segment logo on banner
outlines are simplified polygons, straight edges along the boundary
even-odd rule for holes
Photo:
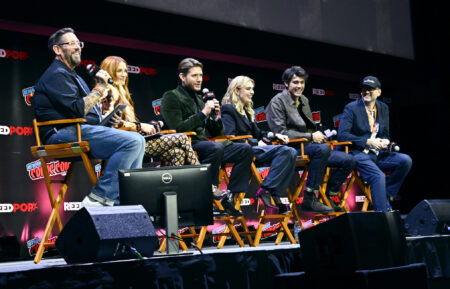
[[[33,128],[31,127],[4,126],[0,125],[0,135],[11,135],[16,134],[22,136],[22,135],[27,136],[32,135],[33,133]]]
[[[339,127],[342,116],[342,114],[338,114],[340,115],[337,115],[332,118],[333,120],[334,125],[337,129]]]
[[[321,121],[321,115],[320,111],[316,111],[312,112],[312,117],[315,124],[319,124]]]
[[[29,252],[30,256],[36,255],[37,252],[41,241],[41,238],[36,238],[27,241],[27,245]],[[55,243],[57,239],[57,236],[55,236],[48,239],[48,240],[44,245],[44,253],[49,251],[56,250]]]
[[[82,66],[86,67],[90,64],[95,64],[96,66],[96,62],[94,60],[90,60],[82,59],[78,66]]]
[[[152,106],[154,110],[155,115],[160,115],[160,108],[162,101],[161,97],[160,99],[155,99],[157,100],[152,101]]]
[[[80,202],[64,202],[64,211],[77,211],[81,209],[82,207],[82,203]]]
[[[273,90],[278,91],[283,91],[285,89],[285,85],[283,84],[277,84],[273,83]]]
[[[281,227],[281,223],[279,223],[279,222],[272,225],[269,221],[268,223],[265,223],[263,227],[263,231],[261,236],[261,240],[263,240],[268,238],[272,236],[274,236],[278,234],[278,231]]]
[[[28,52],[22,51],[3,49],[0,48],[0,58],[7,58],[5,59],[11,58],[17,60],[24,60],[28,58],[29,58]]]
[[[335,92],[331,90],[327,90],[323,89],[313,88],[312,90],[312,94],[315,95],[323,96],[327,95],[328,96],[334,96],[335,94]]]
[[[34,86],[32,87],[30,87],[22,89],[22,95],[24,98],[25,103],[29,106],[31,106],[31,97],[33,97],[35,92]]]
[[[259,107],[255,109],[254,108],[255,116],[255,121],[258,123],[266,121],[266,116],[264,111],[264,107]]]
[[[70,162],[65,162],[57,160],[50,162],[47,164],[47,168],[50,176],[54,176],[58,175],[65,176],[67,173],[68,169],[70,165]],[[29,176],[31,180],[38,180],[43,178],[44,177],[41,162],[42,161],[38,160],[27,164],[26,167]]]
[[[157,74],[157,70],[154,68],[140,67],[138,66],[128,65],[127,69],[128,71],[128,73],[135,74],[142,74],[149,75],[153,76]]]
[[[38,207],[36,202],[32,202],[24,203],[26,202],[22,203],[0,203],[0,213],[15,213],[20,212],[27,213],[35,211]]]

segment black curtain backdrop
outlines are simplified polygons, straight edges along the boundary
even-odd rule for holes
[[[380,78],[383,88],[383,100],[390,106],[391,138],[399,143],[402,151],[413,156],[413,167],[399,194],[401,198],[393,206],[405,214],[421,200],[427,198],[449,198],[449,188],[445,171],[439,168],[449,160],[444,141],[448,127],[449,100],[443,97],[444,51],[448,51],[448,38],[443,37],[442,10],[438,1],[432,1],[427,5],[411,1],[416,59],[410,60],[247,29],[149,10],[101,1],[90,3],[84,1],[64,3],[30,3],[18,1],[17,3],[5,3],[0,15],[0,92],[2,103],[0,109],[0,236],[16,235],[23,245],[29,240],[41,236],[50,207],[45,186],[39,171],[40,163],[29,153],[29,147],[35,144],[32,128],[33,111],[29,101],[33,86],[53,59],[46,47],[49,35],[60,28],[69,26],[75,29],[79,38],[86,42],[78,72],[90,84],[84,68],[89,63],[100,63],[107,55],[117,55],[126,59],[129,65],[129,87],[136,104],[137,115],[143,122],[158,118],[152,105],[165,91],[176,87],[176,68],[179,61],[186,57],[193,57],[203,62],[205,78],[203,87],[208,87],[221,100],[230,79],[238,75],[248,75],[256,81],[254,108],[263,108],[282,86],[280,78],[283,70],[292,65],[301,65],[311,74],[304,94],[310,99],[312,110],[321,112],[322,124],[333,127],[333,118],[341,113],[343,108],[359,90],[360,80],[367,75],[375,75]],[[88,180],[83,170],[77,169],[63,210],[63,222],[68,220],[82,199],[90,190]],[[68,163],[57,162],[53,163],[55,178],[61,178]],[[254,205],[243,209],[254,212]],[[260,122],[261,127],[265,129],[266,123]]]

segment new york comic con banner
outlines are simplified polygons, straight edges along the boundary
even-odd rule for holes
[[[36,144],[32,126],[33,112],[30,100],[33,96],[35,83],[53,60],[53,55],[47,48],[48,37],[59,28],[0,21],[0,95],[2,103],[0,107],[0,236],[16,236],[22,247],[21,256],[33,255],[34,247],[43,233],[51,208],[43,176],[41,163],[30,154],[30,147]],[[230,80],[239,75],[247,75],[255,80],[255,94],[253,98],[257,121],[262,129],[267,129],[264,108],[273,96],[285,88],[280,78],[284,69],[298,63],[286,64],[240,56],[224,54],[185,47],[180,47],[108,35],[99,35],[84,31],[76,31],[78,38],[86,43],[82,53],[82,60],[76,71],[91,86],[92,81],[87,74],[85,66],[94,63],[98,65],[104,58],[110,55],[122,56],[128,63],[129,87],[135,102],[137,116],[142,121],[159,120],[160,99],[164,92],[177,87],[177,76],[176,71],[179,61],[186,57],[193,57],[204,63],[204,79],[203,86],[214,92],[217,98],[221,101]],[[311,75],[304,93],[309,98],[312,110],[318,112],[318,122],[332,129],[338,120],[344,105],[357,96],[359,78],[337,73],[329,75],[317,69],[305,67]],[[60,212],[64,224],[80,207],[80,202],[90,191],[90,182],[81,164],[76,169]],[[258,223],[257,201],[254,194],[257,188],[252,182],[248,193],[242,202],[242,208],[250,226]],[[53,179],[63,179],[69,166],[69,162],[62,160],[54,160],[47,165]],[[347,204],[352,208],[358,207],[364,199],[354,193]],[[268,221],[265,227],[267,233],[264,237],[268,237],[280,224]],[[218,222],[208,230],[215,232],[224,231],[225,224]],[[312,215],[302,215],[306,224],[311,221]],[[261,168],[260,174],[267,174],[269,168]],[[52,236],[57,238],[55,228]],[[60,189],[55,184],[55,192]]]

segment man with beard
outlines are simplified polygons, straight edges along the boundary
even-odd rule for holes
[[[384,212],[393,210],[388,200],[388,196],[396,196],[412,165],[412,160],[409,155],[390,151],[388,147],[390,143],[389,128],[389,107],[385,104],[377,99],[381,94],[381,84],[377,77],[372,76],[368,76],[363,79],[361,87],[361,98],[346,105],[340,123],[338,137],[338,141],[351,141],[350,153],[353,155],[357,163],[357,169],[366,182],[367,181],[370,187],[374,210]],[[391,171],[387,179],[385,171]]]
[[[95,158],[109,160],[97,184],[87,196],[82,201],[82,206],[111,206],[119,204],[118,169],[128,169],[141,168],[145,146],[145,141],[143,137],[135,132],[123,131],[98,125],[102,119],[99,101],[106,92],[107,88],[107,82],[110,76],[106,71],[100,70],[96,75],[96,83],[91,92],[85,82],[74,70],[81,60],[81,51],[84,46],[83,42],[79,41],[72,28],[62,28],[54,33],[48,40],[48,47],[55,55],[55,59],[41,77],[35,87],[35,93],[32,99],[36,119],[41,122],[45,121],[76,118],[87,118],[87,123],[81,123],[81,131],[82,139],[89,142],[90,154]],[[45,144],[57,144],[77,141],[76,124],[45,126],[40,130],[41,138]]]
[[[203,64],[192,58],[186,58],[181,61],[178,66],[178,79],[179,83],[178,87],[172,90],[165,92],[162,99],[161,112],[164,119],[170,129],[174,129],[178,132],[185,132],[192,131],[196,133],[192,138],[193,148],[197,153],[201,163],[211,163],[212,183],[215,188],[218,186],[218,176],[221,163],[234,163],[229,182],[228,189],[231,193],[221,201],[228,214],[235,216],[241,216],[243,213],[235,209],[232,201],[234,194],[248,191],[251,163],[253,159],[253,152],[251,146],[245,143],[235,143],[227,141],[223,142],[212,142],[206,137],[205,132],[211,137],[223,135],[224,129],[219,113],[220,105],[217,99],[209,100],[204,103],[199,93],[201,89],[203,78]],[[216,198],[220,197],[221,192],[216,189],[213,193]],[[221,214],[214,207],[216,217]]]
[[[309,155],[310,160],[307,180],[304,192],[304,198],[301,206],[304,211],[313,211],[319,213],[326,213],[334,211],[342,211],[342,208],[338,206],[339,202],[336,199],[342,185],[355,166],[355,161],[352,156],[341,151],[331,150],[329,145],[325,143],[328,139],[321,131],[316,129],[309,104],[309,100],[303,94],[308,76],[305,70],[299,66],[292,66],[284,71],[282,77],[285,86],[284,90],[273,97],[266,109],[266,117],[271,131],[286,135],[291,139],[304,138],[310,140],[304,147],[304,153]],[[331,208],[319,202],[316,197],[321,183],[322,183],[327,166],[337,168],[328,181],[327,194],[334,208]]]

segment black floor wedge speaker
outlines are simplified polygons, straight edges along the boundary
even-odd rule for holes
[[[405,220],[405,228],[408,233],[412,235],[425,235],[446,234],[450,234],[449,225],[450,227],[450,199],[436,199],[434,200],[423,200],[412,209]]]
[[[352,272],[356,270],[368,270],[406,265],[406,241],[403,224],[399,212],[386,213],[378,212],[356,212],[343,214],[313,227],[301,231],[299,235],[301,249],[305,265],[305,271],[313,274],[327,272]]]
[[[111,260],[135,258],[140,256],[151,257],[157,248],[157,236],[153,225],[145,209],[140,205],[135,206],[93,207],[80,209],[67,223],[58,237],[55,244],[60,254],[67,263],[94,262]]]

